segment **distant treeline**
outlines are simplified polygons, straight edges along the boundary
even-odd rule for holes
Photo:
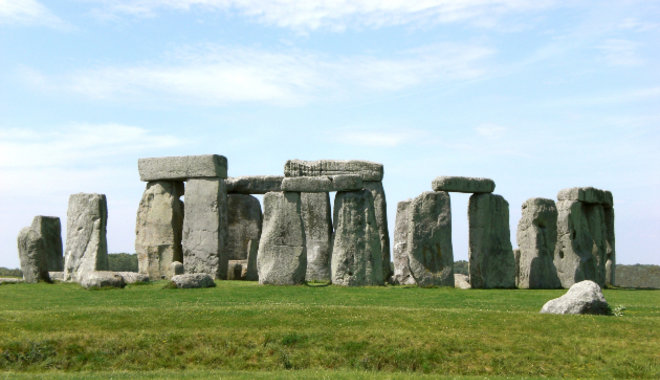
[[[108,258],[109,270],[113,271],[122,272],[138,272],[138,263],[137,254],[121,253],[115,253],[111,254],[108,254]]]

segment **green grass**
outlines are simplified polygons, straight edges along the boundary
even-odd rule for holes
[[[199,378],[236,377],[339,378],[412,378],[420,375],[541,377],[660,378],[660,291],[607,289],[604,294],[611,306],[622,305],[626,307],[621,317],[542,315],[538,313],[544,302],[565,293],[561,290],[465,290],[439,288],[389,287],[352,288],[295,286],[291,287],[260,286],[249,282],[218,281],[216,289],[163,289],[164,282],[116,289],[88,291],[75,284],[21,284],[0,286],[0,368],[8,378],[45,376],[49,378],[69,378],[75,375],[81,378],[179,378],[184,375]]]

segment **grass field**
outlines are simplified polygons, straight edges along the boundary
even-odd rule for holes
[[[22,284],[0,285],[0,378],[206,378],[230,377],[257,378],[417,378],[423,374],[431,376],[478,376],[608,378],[660,378],[660,291],[606,290],[605,295],[611,306],[624,305],[623,316],[570,316],[542,315],[537,312],[547,300],[560,296],[564,290],[462,290],[441,288],[387,287],[354,288],[297,286],[291,287],[260,286],[249,282],[218,281],[216,289],[163,289],[165,282],[129,286],[124,289],[85,290],[75,284]]]

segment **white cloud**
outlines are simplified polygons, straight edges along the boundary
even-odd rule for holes
[[[644,64],[645,62],[643,58],[639,56],[638,52],[642,46],[642,44],[638,42],[622,39],[608,39],[598,46],[598,47],[607,63],[614,66],[638,66]]]
[[[49,27],[58,28],[66,27],[66,23],[56,16],[50,10],[40,3],[34,0],[0,0],[0,25],[4,24],[15,25],[41,25]]]

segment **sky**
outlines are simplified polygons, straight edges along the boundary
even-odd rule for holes
[[[390,234],[394,228],[397,203],[431,190],[431,180],[443,174],[493,178],[496,192],[509,201],[512,247],[523,201],[534,196],[554,199],[561,188],[591,186],[614,192],[617,262],[625,264],[660,264],[660,70],[660,1],[391,0],[260,1],[240,0],[76,0],[72,1],[0,0],[0,266],[19,267],[16,236],[37,215],[59,216],[65,229],[68,195],[78,192],[106,193],[109,211],[107,232],[109,252],[134,252],[135,216],[144,187],[137,172],[137,158],[215,153],[227,157],[229,175],[282,175],[286,159],[362,159],[384,164]],[[451,193],[454,260],[468,259],[467,194]]]

